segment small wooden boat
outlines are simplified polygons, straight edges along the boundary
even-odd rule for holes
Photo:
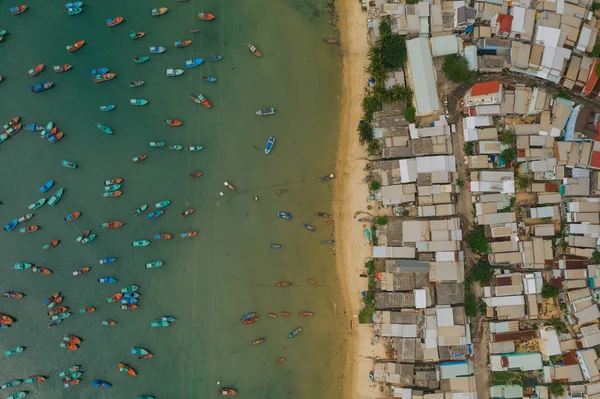
[[[158,260],[159,261],[153,261],[146,264],[145,267],[147,269],[157,268],[161,267],[164,263],[162,261]]]
[[[144,154],[142,155],[138,155],[140,156],[133,157],[133,162],[136,163],[140,162],[146,159],[147,157],[148,156]]]
[[[280,287],[288,287],[292,285],[292,283],[291,282],[283,281],[285,282],[281,282],[277,283],[277,286]]]
[[[243,324],[247,325],[252,324],[259,321],[259,319],[258,317],[254,317],[246,320],[243,320],[242,323]]]
[[[77,242],[81,242],[81,241],[89,236],[91,232],[91,230],[85,230],[79,237],[78,235]]]
[[[80,379],[73,379],[64,383],[64,387],[67,388],[78,385],[81,381]]]
[[[123,22],[124,18],[119,16],[111,19],[107,19],[106,22],[107,26],[109,27],[113,27],[118,25]]]
[[[27,5],[18,5],[20,6],[12,7],[10,8],[11,14],[16,15],[23,13],[27,8]]]
[[[109,228],[114,229],[122,227],[124,224],[124,222],[118,221],[112,221],[110,222],[105,222],[101,224],[101,227],[104,228]]]
[[[259,345],[265,342],[266,340],[266,338],[261,338],[259,339],[258,339],[252,342],[251,345],[254,346]]]
[[[24,347],[15,347],[5,351],[5,356],[11,356],[22,353],[25,349]]]
[[[190,93],[188,96],[191,100],[198,104],[202,104],[203,105],[208,109],[212,108],[211,107],[211,104],[209,100],[204,97],[200,94],[197,95],[193,93]]]
[[[4,293],[3,292],[3,297],[7,298],[8,299],[22,299],[24,296],[24,294],[19,292],[8,291]]]
[[[16,125],[20,121],[20,117],[19,116],[15,116],[6,124],[2,127],[4,131],[5,131],[11,127]]]
[[[116,73],[108,72],[110,73],[100,74],[94,75],[93,80],[96,83],[108,81],[113,79],[116,77]]]
[[[53,308],[58,305],[63,301],[63,297],[61,296],[60,296],[46,306],[50,309],[54,309]]]
[[[108,326],[116,326],[118,323],[115,321],[111,319],[107,319],[109,320],[103,320],[101,323],[101,325]]]
[[[299,314],[300,316],[309,317],[313,316],[313,313],[312,312],[304,311],[303,312],[299,312]]]
[[[66,216],[64,219],[65,222],[71,222],[79,218],[81,214],[81,212],[77,211],[71,214]]]
[[[24,382],[25,384],[40,383],[44,382],[45,381],[45,377],[37,375],[35,376],[31,376],[25,379]]]
[[[189,232],[182,233],[180,234],[181,238],[191,238],[196,236],[197,234],[197,232],[195,231],[187,231]]]
[[[129,87],[131,88],[140,87],[144,85],[144,81],[130,81],[129,83]]]
[[[158,209],[165,208],[170,205],[171,202],[168,200],[164,200],[155,204],[155,207]]]
[[[104,112],[108,112],[115,109],[117,105],[111,104],[107,105],[104,105],[100,106],[100,110]]]
[[[199,14],[198,12],[198,19],[202,20],[203,21],[210,21],[214,19],[215,17],[213,14],[200,12]]]
[[[113,386],[109,383],[105,381],[101,380],[93,380],[92,383],[92,387],[103,389],[108,389],[112,387]]]
[[[23,223],[29,221],[34,215],[33,213],[29,213],[23,216],[18,219],[19,223]]]
[[[73,52],[78,50],[85,44],[85,40],[81,40],[67,46],[66,47],[67,51],[69,52]]]
[[[192,33],[196,33],[200,32],[200,29],[197,29],[194,28],[190,29],[191,34]]]
[[[212,76],[202,76],[202,78],[205,82],[212,83],[216,82],[217,80],[217,78]]]
[[[54,301],[60,296],[60,292],[55,292],[44,301],[44,305],[48,305],[52,303]]]
[[[25,129],[32,131],[40,131],[44,130],[44,127],[38,124],[27,124],[25,127]]]
[[[161,47],[153,46],[149,48],[150,53],[153,54],[161,54],[165,52],[166,50],[166,48],[165,47]]]
[[[261,53],[254,45],[250,44],[249,43],[248,47],[253,54],[258,57],[262,57],[262,55]]]
[[[48,269],[43,267],[39,267],[33,266],[30,270],[35,273],[46,275],[52,274],[52,271]]]
[[[143,348],[139,347],[132,347],[130,351],[131,354],[136,355],[137,355],[139,360],[145,359],[149,359],[153,357],[153,354],[151,353],[147,350]]]
[[[10,316],[4,314],[0,314],[0,324],[5,325],[12,325],[14,321]]]
[[[144,204],[138,208],[132,213],[135,215],[139,215],[143,213],[148,207],[148,205]]]
[[[104,258],[100,260],[99,259],[99,264],[108,264],[116,262],[119,259],[115,257],[106,257],[108,258]]]
[[[285,360],[286,358],[284,357],[282,357],[278,359],[276,363],[276,365],[278,365],[282,364]]]
[[[172,316],[162,316],[161,319],[162,321],[166,321],[170,323],[172,323],[177,320]]]
[[[18,219],[12,219],[8,224],[4,226],[5,231],[9,232],[13,230],[18,224],[19,223]]]
[[[169,146],[169,148],[172,150],[179,151],[183,149],[183,146],[176,144],[174,144]]]
[[[155,141],[151,142],[149,144],[151,148],[162,148],[166,146],[166,143],[162,141],[158,142],[153,142]]]
[[[139,64],[141,64],[146,62],[150,59],[149,58],[148,56],[144,56],[140,57],[136,57],[133,59],[134,63]]]
[[[81,1],[77,1],[75,2],[67,3],[65,4],[65,8],[72,8],[81,7],[83,6],[83,2]]]
[[[110,304],[115,303],[117,303],[123,297],[123,293],[121,293],[119,292],[106,299],[106,303]]]
[[[188,150],[191,152],[198,152],[202,150],[203,150],[204,147],[200,145],[195,145],[197,146],[192,146],[188,147]]]
[[[53,87],[55,83],[51,82],[44,82],[44,83],[31,86],[30,90],[34,93],[39,93],[47,90]]]
[[[267,109],[263,109],[256,111],[256,115],[263,116],[274,115],[275,113],[275,108],[265,108]]]
[[[83,9],[79,7],[74,7],[76,8],[66,8],[67,15],[71,16],[80,14],[81,12],[82,14]]]
[[[312,226],[308,224],[304,224],[304,228],[305,227],[309,230],[313,232],[316,230],[315,227]]]
[[[139,306],[136,304],[122,304],[121,306],[121,310],[136,310]]]
[[[108,68],[99,68],[97,69],[92,69],[91,72],[92,75],[99,75],[106,74],[110,71],[109,70]]]
[[[292,315],[288,312],[284,311],[280,311],[280,315],[283,317],[289,317]]]
[[[135,247],[143,247],[148,246],[152,243],[148,240],[136,240],[132,241],[132,246]]]
[[[61,160],[61,165],[68,168],[74,169],[78,168],[78,165],[75,163],[67,160],[63,160],[62,162]]]
[[[114,185],[105,186],[104,188],[105,192],[115,191],[119,190],[122,186],[121,184],[112,184]]]
[[[117,280],[116,278],[109,276],[105,277],[102,277],[98,278],[98,282],[101,283],[108,284],[112,284],[116,282]]]
[[[161,327],[165,328],[169,326],[171,324],[167,321],[159,320],[152,320],[151,323],[151,327],[158,328],[156,327]]]
[[[328,244],[334,244],[335,242],[335,240],[331,239],[327,239],[329,240],[323,240],[322,239],[321,244],[325,245]]]
[[[269,138],[265,146],[265,155],[268,155],[271,151],[274,145],[276,139],[273,137],[269,137]]]
[[[276,314],[272,313],[267,313],[267,316],[270,318],[277,318],[278,316]]]
[[[123,179],[118,177],[117,178],[109,179],[111,180],[107,180],[103,183],[106,185],[119,184],[123,182]]]
[[[96,236],[96,234],[91,234],[87,237],[86,237],[83,239],[81,241],[82,244],[87,244],[95,240]]]
[[[288,338],[292,338],[299,334],[302,330],[302,329],[303,328],[299,327],[295,329],[288,335]]]
[[[59,202],[62,197],[64,193],[64,189],[62,188],[58,190],[57,190],[53,196],[48,200],[48,205],[50,206],[54,206]]]
[[[222,388],[220,389],[219,390],[219,395],[222,396],[234,396],[238,393],[232,388]]]
[[[165,14],[168,10],[169,9],[165,7],[161,7],[159,8],[155,8],[151,10],[151,15],[154,16],[159,16]]]
[[[204,174],[201,172],[192,172],[194,173],[189,173],[189,176],[194,177],[200,177]]]
[[[312,279],[307,279],[307,283],[308,282],[311,284],[317,284],[316,280]]]
[[[65,64],[61,65],[53,66],[53,68],[54,72],[58,73],[65,72],[71,69],[72,67],[72,65],[68,64]]]
[[[186,210],[185,211],[180,213],[180,216],[183,217],[188,216],[194,213],[194,210],[195,209],[191,208]]]
[[[270,248],[277,249],[284,249],[284,245],[282,244],[270,244]]]
[[[183,69],[179,69],[170,68],[166,69],[166,76],[169,77],[174,77],[181,76],[184,72],[184,70]]]
[[[129,36],[132,40],[136,40],[141,38],[145,36],[146,32],[131,32]]]
[[[223,184],[224,186],[233,191],[237,190],[236,189],[233,185],[226,181],[224,181]]]
[[[68,350],[73,351],[77,350],[79,348],[76,344],[68,342],[61,342],[60,345],[61,348],[64,348]]]
[[[89,267],[84,267],[77,270],[72,273],[73,276],[80,276],[85,274],[89,272],[92,269]]]
[[[148,213],[147,215],[148,219],[155,219],[163,215],[164,213],[164,211],[162,210],[156,210],[158,211]]]
[[[279,211],[277,215],[278,217],[283,219],[286,220],[292,220],[292,214],[288,212],[283,212]]]
[[[144,106],[148,104],[149,102],[148,100],[144,99],[130,99],[130,105],[135,106]]]
[[[257,316],[256,312],[253,312],[246,314],[239,319],[242,321],[251,319],[256,317]]]
[[[181,41],[179,40],[174,42],[174,47],[179,48],[187,47],[188,46],[192,44],[192,40],[185,40]]]
[[[209,58],[210,61],[218,61],[222,60],[223,57],[219,55],[217,55],[211,54]]]
[[[115,198],[120,196],[124,193],[122,191],[118,190],[114,191],[112,191],[103,193],[103,197],[108,198]]]
[[[156,234],[154,235],[154,239],[163,240],[168,240],[172,238],[172,236],[170,234],[166,233],[159,233],[161,234]]]
[[[85,307],[87,308],[80,309],[80,312],[78,313],[92,313],[96,311],[96,308],[92,307]]]
[[[20,233],[23,234],[33,233],[39,229],[39,226],[36,226],[35,225],[26,227],[20,229]]]
[[[19,399],[24,398],[27,394],[29,392],[25,391],[18,391],[7,397],[5,398],[8,399]]]
[[[40,74],[43,70],[45,65],[43,64],[38,64],[28,71],[28,73],[30,77],[34,77]]]
[[[204,60],[201,58],[194,58],[190,60],[186,60],[185,64],[186,68],[192,68],[198,66],[203,63]]]
[[[68,308],[69,307],[64,306],[60,306],[51,310],[48,312],[48,316],[56,315],[67,312]]]
[[[172,127],[177,127],[182,125],[182,123],[180,120],[174,119],[165,119],[164,122],[165,125]]]
[[[321,178],[322,181],[327,181],[332,179],[336,176],[334,174],[330,174]]]
[[[77,372],[80,370],[80,366],[79,365],[75,365],[64,370],[59,373],[59,377],[63,378],[68,377]]]

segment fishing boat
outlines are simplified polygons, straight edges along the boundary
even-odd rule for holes
[[[113,277],[109,276],[105,277],[102,277],[98,278],[98,282],[100,283],[107,284],[111,284],[116,283],[117,279]]]
[[[76,372],[69,374],[62,378],[63,382],[66,382],[71,381],[76,379],[80,379],[80,378],[83,374],[83,372],[77,371]]]
[[[77,7],[75,8],[66,8],[67,15],[71,16],[80,14],[83,10],[82,8]]]
[[[153,46],[149,48],[150,53],[153,54],[160,54],[165,52],[166,50],[166,48],[164,47]]]
[[[166,76],[168,77],[172,77],[181,76],[184,72],[184,70],[183,69],[179,69],[167,68],[166,71]]]
[[[75,365],[64,370],[59,373],[59,377],[63,378],[66,377],[70,376],[80,370],[80,366],[79,365]]]
[[[183,217],[188,216],[194,213],[194,209],[192,208],[190,208],[180,213],[180,216]]]
[[[20,347],[15,347],[5,351],[5,356],[12,356],[21,353],[25,350],[25,349],[26,348],[18,346]]]
[[[265,342],[266,340],[266,338],[261,338],[259,339],[258,339],[252,342],[251,345],[254,346],[259,345]]]
[[[276,284],[278,288],[279,287],[288,287],[292,285],[293,285],[293,283],[285,281],[281,282],[280,282]]]
[[[55,83],[51,82],[44,82],[44,83],[31,86],[31,88],[30,88],[33,93],[39,93],[47,90],[53,87]]]
[[[44,130],[44,127],[38,124],[27,124],[25,127],[25,129],[32,131],[39,131]]]
[[[135,215],[139,215],[143,213],[148,207],[148,205],[144,204],[136,209],[133,213]]]
[[[48,191],[54,185],[54,181],[50,180],[49,181],[45,183],[42,187],[40,187],[39,191],[42,193],[44,193]]]
[[[139,64],[141,64],[146,62],[150,59],[149,58],[148,56],[144,56],[140,57],[136,57],[133,59],[134,63]]]
[[[131,88],[140,87],[144,85],[144,81],[130,81],[129,83],[129,87]]]
[[[222,60],[222,56],[218,55],[211,54],[209,57],[209,60],[212,61],[218,61]]]
[[[162,316],[161,319],[162,321],[166,321],[170,323],[171,323],[177,320],[172,316]]]
[[[167,321],[159,320],[152,320],[151,323],[151,327],[167,327],[171,324]]]
[[[14,116],[9,122],[2,126],[2,129],[5,131],[11,127],[17,125],[20,119],[20,117],[18,116]]]
[[[67,51],[69,52],[73,52],[78,50],[85,44],[85,40],[81,40],[67,46],[66,47]]]
[[[144,154],[142,155],[137,156],[132,159],[134,163],[137,163],[142,161],[146,159],[147,157],[148,156]]]
[[[24,382],[25,384],[40,383],[44,382],[45,381],[45,377],[37,375],[33,376],[31,376],[25,379]]]
[[[72,67],[72,65],[68,64],[65,64],[61,65],[53,66],[53,68],[54,72],[58,73],[65,72],[71,69]]]
[[[106,185],[119,184],[123,182],[123,179],[118,177],[116,178],[110,179],[105,181],[104,184]]]
[[[207,82],[212,83],[216,82],[217,80],[217,78],[212,76],[202,76],[202,79]]]
[[[30,220],[34,215],[33,213],[29,213],[19,218],[18,221],[20,223],[26,222]]]
[[[330,174],[321,178],[322,181],[327,181],[332,179],[336,176],[334,174]]]
[[[158,142],[150,142],[149,144],[151,148],[162,148],[166,146],[166,143],[162,141]]]
[[[285,360],[286,358],[284,357],[282,357],[278,359],[276,363],[276,365],[282,364]]]
[[[0,324],[5,325],[12,325],[14,321],[10,316],[4,314],[0,314]]]
[[[152,243],[148,240],[136,240],[132,241],[132,246],[135,247],[144,247],[149,245]]]
[[[117,105],[111,104],[107,105],[104,105],[100,106],[100,110],[104,112],[108,112],[115,109]]]
[[[155,212],[151,212],[147,214],[148,219],[155,219],[163,215],[164,213],[164,211],[163,210],[159,210]]]
[[[87,244],[95,240],[96,236],[96,234],[90,234],[89,236],[81,240],[82,245],[83,244]]]
[[[182,121],[175,119],[165,119],[164,122],[165,125],[172,127],[177,127],[182,125]]]
[[[277,215],[278,217],[287,220],[292,220],[292,214],[288,212],[283,212],[279,211]]]
[[[316,230],[315,227],[312,226],[308,224],[304,224],[304,228],[305,227],[309,230],[314,232]]]
[[[79,313],[92,313],[96,311],[96,308],[92,307],[85,307],[87,308],[82,308]]]
[[[174,47],[179,48],[187,47],[188,46],[192,44],[192,40],[188,40],[190,39],[186,40],[182,40],[184,41],[179,40],[174,42]]]
[[[204,147],[199,145],[195,146],[192,146],[188,147],[188,150],[191,152],[198,152],[202,150],[203,150]]]
[[[280,311],[280,315],[283,317],[289,317],[292,315],[288,312],[284,311]]]
[[[24,398],[27,394],[27,392],[25,391],[18,391],[20,392],[16,392],[11,395],[5,398],[8,399],[19,399]]]
[[[93,380],[92,383],[92,387],[97,388],[104,389],[108,389],[112,387],[113,386],[109,383],[105,381],[101,380]]]
[[[81,241],[89,236],[91,232],[91,230],[85,230],[79,237],[78,235],[77,242],[81,242]]]
[[[172,150],[179,151],[183,149],[183,146],[175,144],[171,145],[168,147]]]
[[[67,3],[65,4],[65,8],[72,8],[81,7],[83,6],[83,2],[81,1],[77,1],[75,2]]]
[[[118,323],[115,321],[111,319],[107,319],[109,320],[103,320],[101,323],[101,325],[108,326],[116,326]]]
[[[75,163],[67,160],[63,160],[62,162],[61,160],[61,165],[68,168],[74,169],[78,168],[78,165]]]
[[[212,108],[211,107],[211,104],[209,100],[204,97],[200,94],[196,95],[192,93],[190,93],[188,97],[193,101],[198,104],[202,104],[203,105],[208,109]]]
[[[288,338],[292,338],[299,334],[302,330],[302,329],[303,328],[299,327],[295,329],[288,335]]]
[[[270,153],[274,145],[276,139],[273,137],[269,137],[269,138],[265,146],[265,153],[266,155]]]
[[[275,113],[275,108],[265,108],[267,109],[263,109],[256,111],[256,115],[263,116],[274,115]]]
[[[155,204],[155,207],[159,209],[164,208],[170,205],[171,202],[168,200],[164,200]]]
[[[141,38],[145,36],[146,32],[131,32],[129,35],[129,36],[132,40],[136,40]]]
[[[81,214],[81,212],[77,211],[73,213],[66,216],[64,219],[65,222],[71,222],[79,218]]]
[[[20,233],[23,234],[33,233],[39,229],[39,226],[36,226],[35,225],[26,227],[20,229]]]
[[[12,219],[8,224],[4,226],[5,231],[9,232],[13,230],[19,223],[18,219]]]
[[[119,259],[115,257],[106,257],[108,258],[104,258],[100,260],[99,259],[99,264],[108,264],[116,262]]]
[[[52,271],[48,269],[43,267],[39,267],[33,266],[30,270],[35,273],[46,275],[52,274]]]
[[[62,188],[58,190],[57,190],[53,196],[48,200],[48,204],[49,206],[53,206],[57,204],[60,200],[62,197],[64,193],[64,189]]]
[[[44,301],[44,305],[48,305],[55,301],[60,295],[60,292],[55,292],[45,300]]]
[[[252,44],[249,44],[248,47],[253,54],[258,57],[262,57],[262,53]]]
[[[124,18],[119,16],[111,19],[107,19],[106,22],[107,26],[109,27],[113,27],[118,25],[123,22]]]
[[[309,317],[313,316],[313,313],[312,312],[304,311],[303,312],[299,312],[299,314],[300,316]]]
[[[106,299],[106,303],[110,304],[115,303],[117,303],[123,297],[123,293],[117,293]]]
[[[7,298],[8,299],[22,299],[24,296],[24,294],[19,292],[8,291],[4,293],[3,292],[3,297]]]
[[[201,58],[194,58],[190,60],[186,60],[185,64],[186,68],[193,68],[202,64],[204,60]]]
[[[147,263],[145,266],[146,269],[158,268],[162,266],[163,264],[163,262],[161,261],[154,261]]]
[[[28,73],[30,77],[34,77],[40,74],[43,70],[45,65],[43,64],[38,64],[29,70]]]
[[[323,240],[322,239],[321,244],[327,245],[325,244],[334,244],[335,242],[335,240],[331,239],[327,239],[329,240]]]
[[[79,384],[81,382],[80,379],[73,379],[64,383],[64,388],[68,388]]]
[[[50,302],[47,306],[49,309],[53,309],[54,307],[58,305],[62,302],[63,298],[62,296],[58,296],[54,301]]]
[[[258,317],[254,317],[246,320],[243,320],[242,323],[243,324],[247,325],[252,324],[259,321],[259,319]]]
[[[97,69],[92,69],[91,72],[92,75],[101,75],[106,74],[110,71],[109,70],[108,68],[99,68]]]
[[[198,14],[198,19],[205,21],[210,21],[214,19],[215,17],[213,14],[200,12]]]
[[[23,13],[27,8],[27,5],[21,5],[13,7],[10,8],[11,14],[16,15]]]
[[[149,395],[142,395],[138,396],[138,399],[156,399],[153,396]],[[178,1],[182,2],[184,1],[188,1],[186,0],[179,0]]]
[[[277,318],[278,316],[276,314],[272,313],[267,313],[267,316],[270,318]]]
[[[181,233],[180,236],[182,238],[191,238],[196,236],[197,234],[197,232],[193,231],[187,231],[189,232]]]
[[[73,277],[74,276],[80,276],[85,274],[89,272],[92,269],[89,267],[84,267],[72,272]]]
[[[131,354],[136,355],[137,355],[139,360],[145,359],[149,359],[153,357],[153,354],[151,353],[147,350],[143,348],[139,347],[132,347],[130,351]]]
[[[307,283],[308,282],[311,284],[317,284],[316,280],[312,279],[307,279]]]
[[[159,16],[165,14],[168,10],[169,9],[165,7],[162,7],[158,8],[153,8],[151,11],[151,15],[154,16]]]
[[[237,391],[232,388],[223,388],[219,389],[219,395],[222,396],[235,396],[237,393]]]
[[[136,304],[122,304],[121,306],[121,310],[136,310],[139,306]]]
[[[67,312],[68,308],[69,307],[63,306],[52,309],[48,312],[48,316],[56,315],[59,314]]]
[[[114,229],[122,227],[124,224],[124,222],[118,221],[112,221],[110,222],[105,222],[101,224],[101,227],[104,228],[109,228]]]
[[[130,105],[137,106],[144,106],[148,104],[149,102],[148,100],[144,99],[130,99]]]
[[[79,348],[76,344],[68,342],[61,342],[59,346],[62,348],[69,349],[67,350],[73,351],[77,350]]]
[[[111,73],[98,74],[94,75],[93,80],[96,83],[108,81],[113,79],[116,77],[116,73],[115,73],[109,72]]]
[[[115,191],[119,190],[122,186],[121,184],[112,184],[114,185],[106,186],[104,188],[105,192],[108,192]]]
[[[270,244],[270,248],[277,249],[283,249],[284,247],[284,245],[282,244]]]
[[[172,236],[170,234],[166,233],[159,233],[161,234],[156,234],[154,235],[154,239],[163,240],[168,240],[172,238]]]
[[[139,298],[140,296],[140,294],[136,292],[125,292],[127,293],[123,293],[123,298]]]
[[[188,176],[193,177],[200,177],[204,174],[201,172],[193,172],[188,174],[190,175]]]

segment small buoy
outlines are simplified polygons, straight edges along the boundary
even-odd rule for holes
[[[258,195],[257,197],[256,195],[254,198],[255,201],[258,201],[259,199]]]
[[[219,195],[222,196],[225,194],[223,192],[219,192]]]
[[[217,381],[217,385],[220,385],[222,383],[219,381]]]

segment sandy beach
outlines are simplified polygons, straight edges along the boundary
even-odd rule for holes
[[[367,279],[359,276],[364,270],[364,261],[371,256],[371,247],[366,243],[363,224],[357,221],[358,217],[368,216],[360,213],[369,211],[368,189],[364,179],[366,172],[363,170],[367,163],[364,150],[358,141],[357,126],[362,116],[362,101],[368,76],[364,69],[368,66],[367,15],[362,11],[359,1],[339,0],[336,5],[338,13],[342,55],[342,71],[343,75],[342,92],[340,100],[341,112],[338,150],[336,160],[336,174],[334,200],[334,210],[336,221],[336,263],[347,311],[349,336],[347,350],[347,360],[344,374],[343,397],[360,398],[375,398],[383,395],[367,377],[373,366],[373,357],[384,356],[384,345],[373,345],[373,331],[371,325],[359,325],[357,316],[361,306],[360,291],[367,289]]]

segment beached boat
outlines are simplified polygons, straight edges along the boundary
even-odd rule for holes
[[[174,42],[174,47],[179,48],[187,47],[188,46],[192,44],[192,40],[188,40],[190,39],[186,40],[182,40],[184,41],[179,40]]]
[[[217,80],[217,78],[212,76],[202,76],[202,78],[205,82],[212,83],[216,82]]]
[[[108,72],[110,73],[98,74],[94,75],[93,80],[96,83],[108,81],[113,79],[116,77],[116,73]]]
[[[175,119],[169,118],[164,120],[164,124],[171,127],[177,127],[182,125],[183,124],[182,121]]]
[[[36,375],[35,376],[31,376],[25,379],[24,382],[25,384],[40,383],[44,382],[45,380],[46,379],[42,376]]]
[[[94,307],[85,307],[87,308],[82,308],[79,313],[92,313],[96,311],[96,308]]]
[[[165,52],[166,50],[166,48],[164,47],[157,46],[153,46],[149,48],[149,52],[152,54],[161,54]]]
[[[198,14],[198,19],[205,21],[210,21],[214,19],[215,17],[213,14],[200,12]]]
[[[177,151],[179,151],[183,149],[183,146],[176,144],[174,144],[169,146],[169,149]]]
[[[302,329],[303,328],[299,327],[295,329],[288,335],[288,338],[292,338],[299,334],[302,330]]]
[[[148,240],[136,240],[132,241],[132,246],[135,247],[143,247],[148,246],[152,243]]]
[[[47,90],[53,87],[55,83],[51,82],[45,82],[43,83],[34,85],[30,88],[33,93],[39,93]]]
[[[322,181],[327,181],[332,179],[336,176],[334,174],[330,174],[321,178]]]
[[[82,40],[66,46],[67,51],[69,52],[73,52],[78,50],[86,43],[84,42],[86,41]]]
[[[209,60],[212,61],[218,61],[222,60],[223,57],[219,55],[216,55],[212,54],[209,56]]]
[[[75,365],[64,370],[59,373],[59,377],[64,378],[64,377],[68,377],[77,372],[80,370],[80,366],[79,365]]]
[[[20,347],[15,347],[5,351],[5,356],[11,356],[22,353],[25,349],[26,348],[22,347],[18,346]]]
[[[108,326],[116,326],[118,323],[115,321],[111,319],[107,319],[109,320],[103,320],[101,323],[101,325]]]
[[[113,277],[109,276],[105,276],[107,277],[102,277],[98,278],[98,282],[100,283],[107,284],[111,284],[116,283],[117,279]]]
[[[115,257],[106,257],[108,258],[104,258],[100,260],[99,259],[99,264],[108,264],[116,262],[119,259]]]
[[[151,212],[147,214],[148,219],[155,219],[163,215],[164,213],[164,211],[163,210],[159,210],[155,212]]]
[[[292,214],[288,212],[283,212],[279,211],[277,215],[278,217],[287,220],[292,220]]]
[[[148,207],[148,205],[144,204],[136,209],[133,213],[135,215],[139,215],[143,213]]]
[[[299,312],[299,314],[300,316],[309,317],[313,316],[313,313],[312,312],[304,311],[303,312]]]
[[[171,202],[168,200],[164,200],[155,204],[155,207],[159,209],[164,208],[170,205]]]
[[[122,227],[125,223],[120,221],[112,221],[110,222],[103,222],[101,225],[102,228],[109,228],[114,229]]]
[[[32,225],[34,226],[30,226],[22,228],[18,231],[22,234],[25,234],[32,233],[38,230],[39,228],[39,226]]]
[[[149,58],[148,56],[144,56],[140,57],[136,57],[133,59],[134,63],[139,64],[141,64],[146,62],[150,59]]]
[[[59,346],[68,350],[73,351],[77,350],[79,348],[76,344],[68,342],[61,342]]]
[[[275,108],[265,108],[267,109],[263,109],[256,111],[256,115],[263,116],[274,115],[275,113]]]
[[[193,231],[187,231],[189,232],[181,233],[180,236],[182,238],[191,238],[196,236],[197,234],[197,232]]]
[[[61,160],[61,165],[68,168],[74,169],[78,168],[78,165],[75,163],[68,160],[63,160],[62,162]]]
[[[166,71],[166,76],[168,77],[172,77],[181,76],[184,72],[184,70],[183,69],[179,69],[167,68]]]
[[[30,77],[34,77],[40,74],[43,70],[45,65],[43,64],[38,64],[29,70],[28,73]]]
[[[192,214],[193,214],[194,210],[193,208],[190,208],[180,213],[180,216],[183,217],[188,216]]]
[[[23,223],[29,221],[34,215],[33,213],[29,213],[25,215],[19,218],[18,217],[18,222],[21,223]]]
[[[140,305],[134,304],[121,304],[121,310],[136,310],[139,306]]]
[[[149,102],[148,100],[144,99],[130,99],[130,105],[137,106],[144,106],[148,104]]]
[[[186,60],[185,64],[186,68],[192,68],[198,66],[202,64],[204,60],[201,58],[194,58],[190,60]]]
[[[220,389],[219,390],[219,395],[222,396],[234,396],[238,393],[232,388],[222,388]]]
[[[44,130],[44,128],[43,126],[38,124],[32,124],[34,123],[25,125],[25,129],[29,130],[30,131],[40,131]]]
[[[63,306],[61,306],[48,311],[48,316],[56,315],[67,312],[68,308],[69,307]]]
[[[9,232],[13,230],[19,223],[18,219],[12,219],[8,224],[4,226],[5,231]]]
[[[27,394],[29,392],[23,391],[18,391],[20,392],[16,392],[11,395],[5,398],[8,399],[19,399],[24,398]]]
[[[132,88],[140,87],[144,85],[144,81],[140,81],[142,80],[138,81],[130,81],[129,83],[129,87]]]
[[[278,287],[288,287],[292,285],[293,285],[293,283],[286,281],[282,281],[284,282],[279,282],[275,285]]]
[[[162,141],[158,142],[153,142],[155,141],[149,143],[149,144],[151,148],[162,148],[166,146],[166,143]]]
[[[81,241],[82,244],[87,244],[95,240],[96,236],[96,234],[91,234],[87,237],[86,237],[83,239]]]
[[[270,248],[277,249],[283,249],[284,247],[284,245],[282,244],[270,244]]]
[[[115,198],[120,196],[124,193],[122,191],[118,190],[114,191],[112,191],[103,193],[103,197],[108,198]]]
[[[265,153],[266,155],[270,153],[274,145],[276,139],[273,137],[269,137],[269,138],[265,146]]]
[[[171,324],[167,321],[159,320],[152,320],[151,323],[151,327],[167,327]]]
[[[65,222],[71,222],[79,218],[81,214],[81,212],[77,211],[71,214],[67,215],[64,219]]]
[[[166,233],[159,233],[161,234],[156,234],[154,235],[154,239],[161,240],[168,240],[172,238],[172,236],[170,234]]]
[[[140,162],[146,159],[147,157],[148,156],[144,154],[132,158],[133,162],[136,163]]]
[[[138,359],[149,359],[153,357],[153,354],[151,353],[147,350],[143,348],[139,347],[132,347],[130,351],[131,354],[139,356],[138,357]]]
[[[8,299],[22,299],[24,296],[24,294],[19,292],[10,291],[6,291],[8,292],[3,293],[3,297],[7,298]]]
[[[75,7],[77,8],[66,8],[67,15],[71,16],[80,14],[81,12],[82,14],[83,9],[79,7]]]
[[[109,383],[105,381],[101,380],[93,380],[92,383],[92,387],[102,389],[108,389],[112,387],[113,386]]]
[[[106,22],[107,26],[109,27],[113,27],[118,25],[123,22],[124,18],[119,16],[111,19],[107,19]]]
[[[64,189],[62,188],[58,190],[57,190],[53,196],[48,200],[48,204],[49,206],[53,206],[57,204],[60,200],[62,197],[64,193]]]
[[[96,69],[92,69],[91,72],[92,75],[101,75],[106,74],[109,72],[109,68],[100,68]]]
[[[48,191],[54,185],[54,181],[50,180],[49,181],[45,183],[42,187],[40,187],[39,191],[42,193],[44,193]]]
[[[316,230],[315,227],[312,226],[308,224],[304,224],[304,228],[305,227],[309,230],[314,232]]]
[[[72,65],[68,64],[65,64],[61,65],[53,66],[53,71],[57,73],[65,72],[71,69],[72,67]]]
[[[85,274],[89,272],[92,269],[89,267],[84,267],[72,272],[73,277],[74,276],[80,276]]]
[[[161,261],[154,261],[147,263],[145,266],[146,269],[157,268],[161,267],[163,264],[163,262]]]
[[[262,53],[252,44],[249,44],[248,47],[253,54],[258,57],[262,57]]]
[[[199,145],[195,146],[192,146],[188,147],[188,150],[191,152],[198,152],[204,149],[204,147]]]
[[[119,302],[122,297],[123,297],[123,293],[117,293],[106,299],[106,303],[109,304],[115,303]]]
[[[168,10],[169,9],[165,7],[162,7],[158,8],[153,8],[151,11],[151,15],[154,16],[159,16],[165,14]]]
[[[18,5],[20,6],[11,7],[10,10],[11,14],[16,15],[23,13],[27,8],[27,5]]]
[[[111,104],[107,105],[104,105],[100,106],[100,110],[104,112],[108,112],[115,109],[117,105]]]

